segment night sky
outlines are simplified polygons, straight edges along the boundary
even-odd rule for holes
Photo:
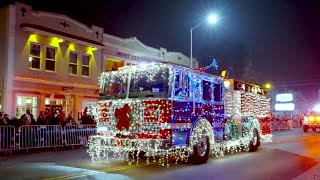
[[[203,24],[194,31],[193,53],[202,66],[208,65],[214,57],[219,65],[219,72],[223,69],[230,69],[230,75],[240,78],[245,74],[244,78],[250,77],[259,82],[269,81],[276,82],[286,81],[290,83],[320,80],[320,73],[318,73],[320,53],[320,4],[315,0],[298,1],[288,0],[226,0],[222,1],[212,0],[158,0],[92,0],[88,1],[78,0],[21,0],[21,2],[31,5],[34,9],[64,14],[90,26],[95,25],[103,27],[106,33],[125,38],[135,36],[145,44],[156,48],[164,47],[171,51],[178,51],[190,56],[190,28],[205,18],[209,12],[217,12],[221,17],[220,22],[214,27]],[[219,73],[212,69],[208,72]],[[4,4],[11,2],[0,0]]]

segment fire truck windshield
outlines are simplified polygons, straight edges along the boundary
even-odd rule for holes
[[[127,97],[127,92],[129,98],[142,98],[147,97],[164,98],[168,97],[169,85],[168,86],[169,78],[169,68],[165,68],[158,71],[147,70],[127,71],[122,71],[124,72],[119,71],[107,73],[104,77],[104,80],[102,84],[100,84],[100,100],[109,99],[123,99]],[[128,82],[130,82],[129,90],[128,87]]]

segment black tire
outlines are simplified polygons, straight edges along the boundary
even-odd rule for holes
[[[255,129],[253,130],[254,136],[255,137],[257,138],[253,138],[250,142],[249,147],[249,152],[254,152],[258,150],[260,142],[260,135],[257,129]]]
[[[303,126],[303,130],[306,134],[307,133],[309,128],[307,127],[309,126]]]
[[[207,136],[205,137],[207,145],[207,149],[205,150],[205,154],[203,155],[201,155],[199,151],[197,145],[199,144],[194,145],[193,148],[193,153],[191,157],[190,158],[190,159],[193,165],[194,164],[205,164],[209,158],[210,144],[209,137]],[[198,143],[200,143],[199,141]]]
[[[130,159],[131,158],[137,158],[137,155],[138,151],[135,151],[129,154]],[[140,160],[141,159],[144,158],[145,154],[145,152],[144,151],[140,151],[138,156]]]

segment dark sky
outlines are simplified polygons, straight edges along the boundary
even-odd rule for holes
[[[320,25],[320,4],[315,0],[238,0],[142,0],[92,0],[88,1],[78,0],[20,0],[30,5],[35,9],[59,13],[67,15],[90,26],[92,24],[103,27],[106,33],[126,38],[135,36],[145,44],[156,48],[164,47],[171,51],[179,51],[188,56],[190,55],[190,28],[206,17],[209,12],[217,12],[221,17],[219,24],[213,28],[204,23],[194,31],[193,42],[194,57],[196,57],[202,66],[209,64],[214,57],[220,65],[219,70],[226,68],[231,70],[231,74],[237,75],[252,61],[252,71],[260,82],[267,81],[290,81],[314,79],[320,79]]]

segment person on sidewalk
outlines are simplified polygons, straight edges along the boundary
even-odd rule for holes
[[[5,115],[3,115],[0,111],[0,126],[8,125],[8,122],[6,120]]]
[[[31,113],[30,109],[27,109],[26,114],[22,115],[25,116],[28,122],[28,125],[36,125],[36,123],[34,117]]]

